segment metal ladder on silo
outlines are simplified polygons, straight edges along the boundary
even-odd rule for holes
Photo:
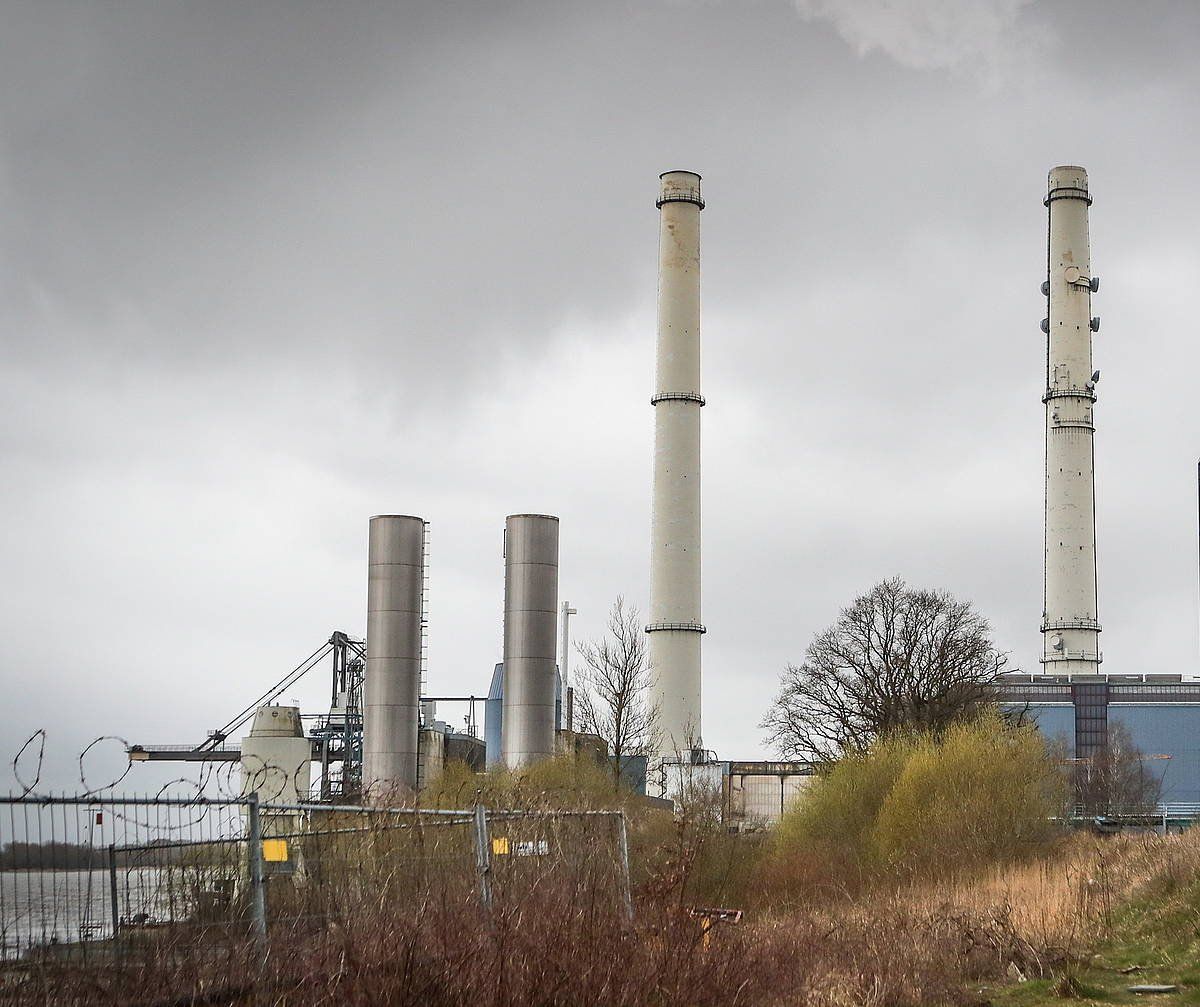
[[[430,522],[426,520],[423,524],[421,617],[420,624],[420,696],[428,695],[428,631],[430,560]]]

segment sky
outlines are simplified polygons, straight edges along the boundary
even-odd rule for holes
[[[483,693],[501,648],[503,517],[530,511],[561,516],[561,596],[577,607],[573,636],[595,638],[616,595],[647,609],[659,172],[682,168],[703,174],[704,744],[726,759],[769,756],[759,725],[785,665],[858,594],[890,575],[972,600],[1016,668],[1036,672],[1041,640],[1045,177],[1053,164],[1083,164],[1091,176],[1098,389],[1096,448],[1101,643],[1109,673],[1198,672],[1196,337],[1200,5],[1011,0],[647,0],[636,2],[189,0],[89,3],[4,0],[0,53],[0,570],[0,772],[34,730],[46,730],[40,788],[80,789],[79,752],[101,735],[147,744],[198,742],[339,630],[364,634],[368,516],[413,513],[430,520],[429,685],[439,694]],[[120,740],[91,748],[82,771],[90,786],[125,769]],[[122,786],[150,791],[188,768],[139,765]],[[324,673],[286,695],[316,714],[328,700]],[[37,742],[16,769],[29,779]]]

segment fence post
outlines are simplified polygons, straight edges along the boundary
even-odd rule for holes
[[[629,923],[633,923],[633,910],[631,892],[631,885],[626,821],[623,811],[617,811],[619,853],[621,877],[622,893],[626,918]]]
[[[258,794],[256,790],[248,795],[248,860],[251,903],[251,930],[257,943],[266,944],[267,928],[263,865],[262,834]]]
[[[118,948],[119,928],[118,884],[117,877],[115,844],[109,844],[108,849],[109,882],[110,892],[111,914],[114,948]]]
[[[478,803],[475,807],[474,820],[474,827],[476,851],[476,866],[479,877],[481,902],[485,910],[490,911],[492,907],[492,896],[490,876],[490,846],[485,806]]]

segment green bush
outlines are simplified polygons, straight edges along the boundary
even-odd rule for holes
[[[775,836],[774,875],[780,877],[789,873],[846,887],[882,877],[930,877],[965,871],[1034,854],[1058,834],[1052,818],[1062,806],[1066,776],[1034,727],[1009,725],[999,714],[989,714],[952,727],[938,738],[930,734],[895,736],[879,741],[867,751],[847,756],[815,780],[802,801],[782,820]]]
[[[608,768],[585,756],[560,755],[533,764],[520,772],[499,767],[477,774],[460,761],[448,762],[437,780],[421,792],[417,801],[423,808],[470,808],[479,803],[491,808],[556,811],[563,810],[626,810],[635,797],[625,786],[615,789]]]
[[[783,817],[776,831],[775,846],[783,856],[800,853],[815,866],[815,873],[843,882],[857,879],[874,865],[873,835],[882,807],[904,767],[911,747],[905,739],[892,738],[879,741],[869,751],[848,755],[814,780],[800,803]]]
[[[938,742],[926,736],[912,740],[904,767],[878,813],[873,839],[875,853],[881,862],[925,877],[1023,858],[1044,849],[1058,832],[1052,818],[1061,807],[1065,777],[1034,726],[1010,726],[995,714],[972,722],[955,725]]]

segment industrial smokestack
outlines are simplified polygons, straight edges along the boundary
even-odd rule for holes
[[[363,792],[383,795],[400,788],[415,789],[417,782],[420,682],[421,675],[425,522],[421,518],[404,515],[372,516],[369,527],[367,656],[364,686]]]
[[[663,756],[672,759],[701,746],[701,616],[700,410],[705,401],[700,393],[700,213],[704,206],[698,174],[686,171],[664,172],[657,204],[660,213],[658,317],[655,392],[651,400],[655,410],[655,445],[652,520],[649,651]]]
[[[556,655],[559,528],[558,517],[533,514],[512,515],[506,519],[505,540],[504,669],[501,744],[503,762],[510,768],[520,768],[555,753]]]
[[[1099,374],[1092,369],[1092,333],[1099,329],[1099,319],[1091,317],[1091,295],[1100,284],[1091,274],[1088,213],[1092,201],[1084,168],[1062,165],[1049,171],[1047,205],[1049,218],[1048,275],[1042,291],[1048,298],[1048,314],[1042,326],[1048,337],[1046,410],[1045,485],[1045,569],[1043,625],[1045,671],[1057,674],[1097,673],[1102,659],[1098,643],[1094,478],[1093,411]]]

